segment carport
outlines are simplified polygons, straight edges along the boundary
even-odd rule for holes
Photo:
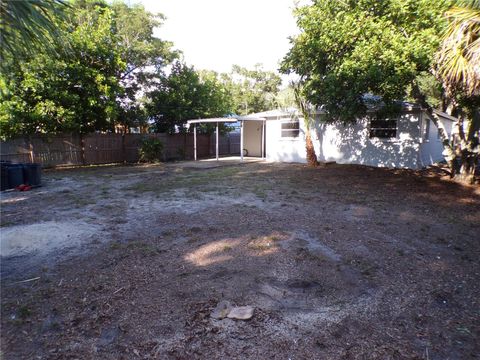
[[[244,152],[243,154],[245,140],[244,135],[245,122],[251,123],[256,122],[260,125],[257,129],[261,129],[260,134],[260,155],[263,160],[265,157],[265,125],[266,119],[261,117],[241,116],[234,116],[236,117],[220,118],[192,119],[187,121],[187,126],[193,125],[194,135],[194,160],[197,161],[197,124],[204,123],[216,123],[216,128],[215,132],[216,136],[216,160],[219,161],[219,123],[233,123],[240,122],[240,158],[242,162],[244,159]]]

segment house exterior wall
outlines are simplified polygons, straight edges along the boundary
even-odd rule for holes
[[[317,156],[320,161],[335,161],[339,163],[349,163],[385,167],[411,168],[415,169],[420,167],[419,159],[421,115],[421,112],[403,113],[399,118],[396,138],[389,139],[369,138],[369,120],[361,119],[355,124],[345,126],[340,124],[324,124],[317,119],[311,133]],[[295,139],[285,139],[281,137],[281,124],[283,120],[276,118],[267,120],[266,141],[266,155],[268,160],[286,162],[306,162],[305,137],[305,127],[303,118],[299,118],[300,130],[300,136]]]
[[[281,138],[281,126],[282,122],[290,120],[290,117],[283,117],[281,118],[272,118],[274,119],[267,118],[266,125],[266,157],[268,161],[283,162],[306,162],[306,155],[303,119],[300,119],[300,136],[297,138]]]
[[[440,139],[438,135],[438,130],[434,123],[424,114],[422,124],[423,122],[422,131],[423,137],[422,142],[420,146],[420,150],[419,159],[421,166],[426,166],[444,160],[443,151],[443,146]],[[448,120],[441,120],[446,131],[451,136],[453,128],[453,122]]]
[[[262,126],[262,121],[244,121],[244,147],[248,152],[248,156],[261,157],[261,148],[262,140],[261,142]]]

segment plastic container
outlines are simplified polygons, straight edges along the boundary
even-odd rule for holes
[[[6,190],[9,189],[8,174],[8,167],[6,163],[2,162],[0,165],[0,178],[1,176],[0,183],[0,191]]]
[[[24,183],[23,170],[23,165],[21,164],[10,164],[7,166],[8,180],[8,188],[15,188],[15,187]]]
[[[37,186],[41,185],[41,164],[32,163],[30,164],[23,164],[23,178],[24,184],[30,185],[33,186]]]

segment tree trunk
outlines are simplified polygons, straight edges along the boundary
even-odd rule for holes
[[[306,125],[306,146],[307,162],[309,166],[313,166],[314,167],[319,165],[312,140],[311,136],[310,127]]]
[[[461,117],[455,125],[458,129],[457,139],[448,140],[448,135],[438,115],[430,108],[429,113],[431,119],[437,127],[444,149],[443,153],[450,169],[450,177],[462,182],[473,184],[475,180],[475,170],[478,164],[479,158],[480,146],[478,142],[478,124],[478,120],[474,119],[464,122]]]
[[[310,126],[311,122],[310,113],[307,101],[301,96],[300,92],[300,88],[298,87],[294,87],[294,91],[295,99],[297,103],[304,118],[305,131],[306,135],[305,134],[306,140],[306,149],[307,161],[308,165],[314,167],[319,165],[312,140],[311,135]]]
[[[450,141],[445,128],[440,118],[426,101],[425,97],[414,83],[413,92],[416,100],[427,112],[430,118],[436,126],[444,149],[443,154],[450,169],[450,177],[463,182],[473,183],[475,180],[475,169],[478,164],[480,149],[479,139],[480,125],[480,111],[475,111],[472,118],[465,121],[461,114],[455,125],[458,130],[457,139],[454,135]],[[453,108],[457,108],[456,103],[451,97],[449,104]]]
[[[478,155],[466,149],[462,151],[460,164],[460,168],[455,178],[460,181],[471,184],[475,183],[475,170],[478,163]]]

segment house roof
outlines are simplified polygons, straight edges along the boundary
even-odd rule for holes
[[[261,112],[249,115],[245,118],[249,117],[256,118],[254,117],[265,118],[280,118],[282,117],[299,115],[298,109],[293,108],[286,109],[278,109]],[[442,118],[450,121],[455,122],[459,119],[446,113],[438,110],[433,109],[433,112]],[[405,111],[422,110],[418,104],[414,104],[403,102],[402,105],[402,109]],[[320,109],[315,110],[315,114],[321,114],[325,112]]]
[[[459,121],[457,120],[459,119],[446,113],[438,110],[435,110],[434,108],[433,112],[444,119],[449,120],[453,122]]]

